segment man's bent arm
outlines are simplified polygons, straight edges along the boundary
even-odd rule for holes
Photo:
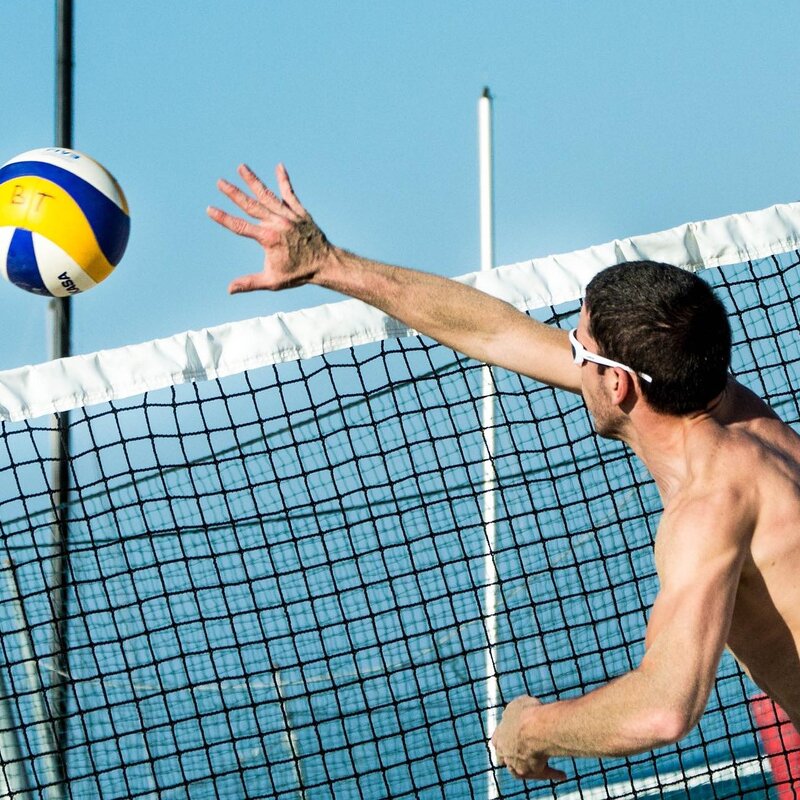
[[[234,292],[262,289],[274,290],[307,283],[323,286],[369,303],[417,331],[469,356],[577,393],[581,393],[580,370],[573,362],[566,332],[540,323],[508,304],[473,288],[442,277],[368,260],[331,245],[296,198],[285,170],[279,166],[277,173],[281,194],[279,199],[245,166],[238,171],[252,192],[252,197],[224,180],[218,184],[221,191],[257,222],[251,222],[213,208],[208,211],[211,218],[239,235],[258,240],[265,252],[264,272],[236,279],[229,289]]]
[[[715,679],[716,671],[728,634],[742,563],[747,544],[747,521],[735,499],[721,496],[682,509],[679,515],[665,513],[659,534],[667,539],[660,568],[661,589],[648,622],[645,656],[637,669],[582,697],[543,705],[531,698],[521,697],[509,704],[494,737],[498,759],[520,777],[542,778],[541,766],[552,756],[596,757],[629,755],[653,749],[679,740],[699,721]]]

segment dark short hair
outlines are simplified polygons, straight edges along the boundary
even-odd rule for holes
[[[708,284],[695,274],[671,265],[648,261],[637,261],[620,264],[603,270],[592,279],[586,289],[585,303],[589,317],[589,332],[605,356],[651,376],[653,383],[640,382],[642,394],[655,410],[675,415],[682,415],[705,408],[725,388],[730,363],[731,333],[725,308]]]

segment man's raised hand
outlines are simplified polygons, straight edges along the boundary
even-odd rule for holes
[[[296,197],[285,167],[280,163],[275,172],[281,197],[276,196],[246,165],[240,165],[238,173],[253,194],[248,194],[224,179],[218,181],[217,186],[233,203],[254,221],[235,216],[214,207],[209,207],[206,212],[215,221],[235,234],[256,240],[265,251],[263,272],[238,277],[230,283],[228,290],[231,294],[259,290],[278,290],[310,282],[334,249]]]

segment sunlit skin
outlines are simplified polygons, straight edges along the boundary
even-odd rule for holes
[[[627,756],[678,741],[696,725],[707,703],[722,652],[727,646],[756,683],[785,709],[797,728],[800,712],[800,438],[758,398],[731,378],[725,391],[702,411],[679,417],[657,413],[643,397],[638,377],[620,368],[573,362],[566,332],[539,323],[509,305],[469,287],[436,276],[366,260],[330,244],[297,199],[284,167],[277,167],[278,197],[247,168],[239,168],[249,194],[222,180],[218,187],[250,220],[210,207],[210,218],[238,235],[258,240],[265,253],[264,271],[234,279],[228,290],[236,293],[313,283],[364,300],[411,327],[467,355],[582,395],[599,434],[625,441],[651,471],[665,508],[655,540],[655,561],[661,587],[648,619],[643,660],[634,670],[581,697],[545,704],[526,696],[515,699],[506,708],[492,740],[498,763],[519,779],[560,780],[566,776],[547,762],[552,756]],[[590,352],[600,352],[588,331],[589,318],[585,310],[580,315],[576,337]]]
[[[610,369],[586,360],[581,367],[581,392],[597,433],[607,438],[621,438],[618,428],[624,421],[624,417],[619,407],[610,402],[608,394],[605,390],[604,382],[609,376],[605,373]],[[580,315],[576,336],[583,346],[592,352],[599,353],[599,348],[588,332],[588,315],[582,310]]]

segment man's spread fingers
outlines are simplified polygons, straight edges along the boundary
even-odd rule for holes
[[[251,216],[258,219],[263,219],[268,212],[264,205],[254,198],[249,196],[238,187],[224,179],[219,179],[217,185],[220,191],[242,210]]]
[[[239,174],[261,203],[272,212],[285,216],[285,206],[281,201],[246,164],[242,164],[238,169]]]
[[[307,212],[297,198],[294,192],[289,175],[284,165],[281,162],[276,169],[276,174],[282,198],[287,206],[295,213],[299,216],[307,216]]]
[[[260,231],[258,226],[243,219],[232,215],[217,208],[211,206],[207,208],[207,213],[210,218],[227,229],[238,235],[258,240]]]

